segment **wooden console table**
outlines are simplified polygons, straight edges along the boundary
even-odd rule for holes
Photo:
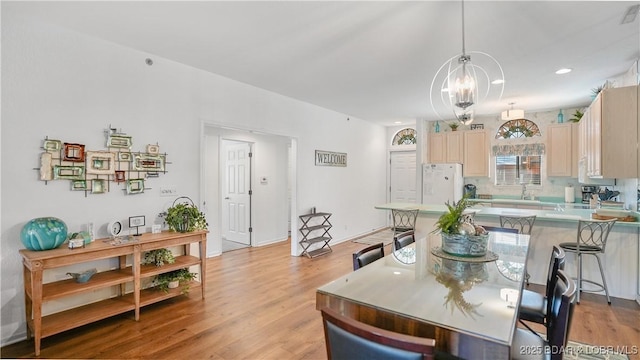
[[[191,289],[200,288],[203,300],[205,295],[206,257],[206,231],[199,231],[184,233],[170,231],[156,234],[143,234],[128,242],[113,244],[111,239],[98,239],[83,248],[69,249],[64,245],[56,249],[41,251],[22,250],[25,299],[25,309],[27,325],[27,339],[34,337],[36,357],[40,354],[41,339],[83,325],[133,310],[136,321],[139,320],[140,308],[182,294],[181,288],[171,289],[167,292],[152,289],[141,289],[141,279],[155,276],[159,274],[196,265],[200,267],[200,281],[192,281],[189,285]],[[118,258],[118,268],[112,270],[97,272],[87,283],[77,283],[73,278],[43,284],[43,272],[50,269],[109,258]],[[108,287],[115,287],[117,296],[44,316],[42,314],[42,306],[44,302],[89,292]],[[158,267],[154,265],[141,265],[141,259],[144,252],[168,247],[182,247],[182,255],[176,256],[176,262]],[[199,253],[196,257],[190,253],[191,243],[199,243]],[[125,293],[126,284],[133,284],[133,292]]]

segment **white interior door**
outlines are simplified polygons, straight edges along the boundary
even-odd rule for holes
[[[222,145],[222,152],[224,155],[224,175],[222,211],[223,238],[227,240],[250,245],[250,179],[251,173],[250,168],[251,164],[250,162],[251,144],[243,142],[223,140]]]
[[[390,202],[400,202],[417,203],[416,194],[416,151],[397,151],[395,152],[391,152],[390,159]]]

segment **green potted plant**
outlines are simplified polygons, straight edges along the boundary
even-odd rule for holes
[[[474,225],[472,214],[465,214],[465,210],[471,205],[468,201],[468,194],[465,194],[460,200],[451,204],[447,201],[445,204],[448,211],[441,215],[436,223],[434,232],[441,232],[442,244],[441,250],[446,253],[453,255],[460,256],[476,257],[486,255],[487,245],[489,234],[480,226]]]
[[[600,86],[591,89],[592,93],[592,99],[595,99],[600,92],[604,89],[604,85],[600,85]]]
[[[171,230],[182,232],[187,232],[199,230],[206,230],[208,226],[204,213],[197,208],[189,198],[181,197],[189,201],[178,202],[181,198],[176,199],[171,207],[166,210],[165,220]]]
[[[188,283],[196,278],[197,274],[196,273],[192,273],[186,268],[182,268],[184,269],[180,269],[168,272],[157,275],[154,281],[154,287],[159,290],[167,292],[172,288],[176,288],[182,283],[182,288],[181,290],[183,294],[187,294],[190,288]]]
[[[460,124],[456,122],[450,122],[452,123],[448,123],[448,124],[452,131],[457,131],[458,128]]]
[[[144,257],[141,262],[141,264],[153,264],[157,266],[162,266],[166,263],[167,264],[171,264],[175,262],[175,258],[171,251],[165,248],[160,248],[162,249],[157,249],[145,252]]]
[[[576,109],[576,110],[572,116],[572,118],[568,120],[576,123],[579,122],[584,114],[583,112],[578,109]]]

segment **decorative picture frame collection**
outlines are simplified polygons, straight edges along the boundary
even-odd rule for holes
[[[131,150],[133,143],[133,137],[118,131],[114,128],[109,127],[105,132],[107,150],[86,150],[84,144],[65,142],[55,139],[45,138],[42,145],[43,152],[40,156],[39,179],[46,182],[56,180],[69,180],[73,191],[83,191],[87,194],[102,194],[110,191],[111,183],[122,184],[124,192],[128,195],[144,193],[147,189],[145,179],[158,177],[162,173],[166,173],[167,153],[160,153],[160,148],[158,144],[147,144],[144,151],[136,152]]]

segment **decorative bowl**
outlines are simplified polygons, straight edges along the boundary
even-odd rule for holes
[[[93,268],[80,273],[68,273],[66,274],[74,278],[77,283],[84,283],[88,281],[93,275],[97,273],[97,269]]]
[[[442,250],[446,253],[459,256],[476,257],[485,256],[487,252],[487,247],[489,236],[489,234],[477,235],[472,235],[452,234],[442,233]]]

